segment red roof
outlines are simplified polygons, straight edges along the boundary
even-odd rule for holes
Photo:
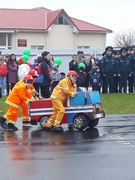
[[[29,30],[47,30],[53,23],[58,16],[59,14],[64,13],[74,25],[75,26],[77,30],[82,31],[95,32],[112,32],[111,30],[95,25],[81,20],[69,17],[63,9],[54,11],[41,7],[42,8],[24,9],[6,9],[0,8],[0,29],[6,29],[10,30],[14,29]]]
[[[112,32],[112,31],[106,28],[104,28],[100,26],[95,25],[81,20],[73,18],[71,18],[72,21],[76,26],[77,24],[76,28],[80,31],[84,31],[99,32],[104,32],[109,31],[107,32]]]

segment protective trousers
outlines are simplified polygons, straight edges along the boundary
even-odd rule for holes
[[[52,125],[56,127],[59,127],[63,118],[63,117],[65,113],[65,109],[62,103],[59,99],[52,99],[53,114],[52,115],[49,119],[46,124],[46,127],[52,127]]]
[[[8,110],[4,116],[4,117],[7,121],[9,123],[15,124],[17,120],[19,112],[19,109],[13,106],[9,105],[9,109]]]
[[[29,120],[28,111],[29,107],[28,109],[28,103],[27,105],[24,101],[22,104],[21,102],[22,114],[22,122],[28,122]]]

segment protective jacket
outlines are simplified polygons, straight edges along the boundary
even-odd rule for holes
[[[33,99],[31,94],[31,96],[30,97],[27,90],[29,89],[27,88],[25,83],[22,81],[20,82],[19,82],[15,85],[10,94],[7,98],[6,103],[10,105],[10,106],[14,106],[15,108],[19,108],[19,106],[20,106],[22,102],[28,104],[29,100],[32,99]]]
[[[71,78],[67,77],[65,78],[58,83],[58,84],[54,89],[51,96],[52,99],[58,99],[62,101],[62,102],[66,100],[69,95],[70,97],[73,93],[74,92],[76,91],[76,84],[73,84],[70,79]]]
[[[24,101],[21,102],[22,114],[22,122],[28,122],[29,120],[29,113],[28,104]],[[37,93],[35,89],[32,84],[28,87],[30,88],[27,88],[27,91],[25,91],[27,97],[32,100],[34,99],[33,95]],[[17,86],[22,83],[23,83],[23,80],[21,80],[17,83],[16,84],[15,86]]]

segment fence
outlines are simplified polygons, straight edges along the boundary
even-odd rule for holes
[[[46,50],[48,51],[52,54],[54,58],[56,57],[60,57],[62,60],[62,64],[60,66],[60,70],[62,70],[66,73],[68,72],[69,68],[69,62],[71,61],[72,57],[72,55],[77,54],[78,51],[81,50],[83,51],[86,58],[89,58],[91,53],[92,54],[93,54],[100,59],[102,56],[103,51],[104,53],[104,49],[76,49],[74,50]],[[19,57],[23,55],[23,50],[1,50],[3,56],[7,55],[5,54],[10,54],[14,53],[17,57]],[[41,54],[44,50],[40,51],[42,50],[31,50],[31,52],[29,60],[32,64],[33,62],[33,60],[38,56],[36,55],[41,55]]]

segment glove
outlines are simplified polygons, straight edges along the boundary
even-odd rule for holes
[[[33,93],[33,96],[35,99],[39,97],[40,96],[39,93],[35,93],[34,95]]]
[[[76,91],[72,93],[71,97],[76,97],[74,96],[78,93]]]

